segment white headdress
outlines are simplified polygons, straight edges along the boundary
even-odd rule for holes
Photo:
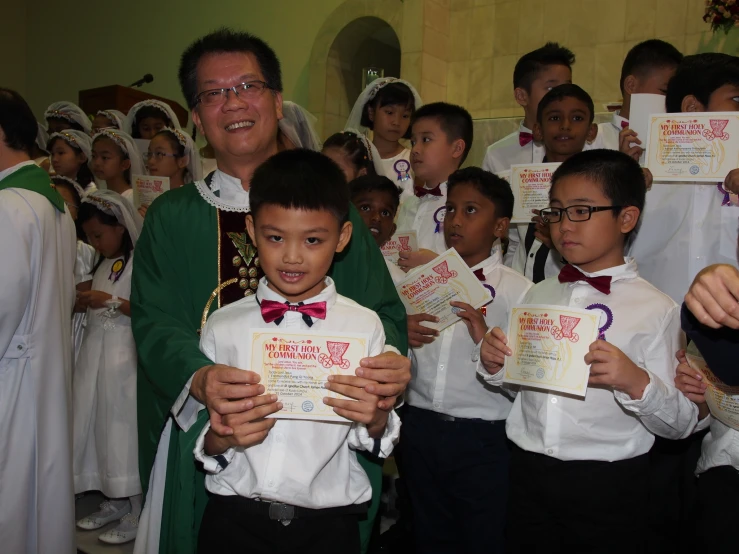
[[[92,129],[92,124],[86,113],[74,103],[65,101],[59,101],[51,104],[45,112],[44,116],[46,119],[51,118],[58,118],[67,120],[67,121],[76,123],[82,127],[85,132],[90,133]]]
[[[99,137],[104,136],[111,139],[121,148],[131,161],[130,171],[131,175],[141,175],[145,173],[145,168],[141,154],[133,138],[126,132],[114,129],[100,129],[94,136],[93,141]]]
[[[53,175],[52,178],[52,182],[56,184],[55,181],[59,180],[63,181],[67,183],[74,188],[81,200],[87,195],[84,189],[76,180],[60,175]]]
[[[130,129],[127,128],[127,116],[120,111],[111,109],[106,110],[99,110],[96,115],[101,115],[109,120],[120,130],[126,132],[130,134]]]
[[[178,142],[184,147],[184,155],[189,157],[187,168],[187,172],[185,176],[185,183],[195,182],[203,179],[203,171],[199,151],[191,137],[180,129],[164,128],[158,134],[166,131],[173,135]]]
[[[66,142],[71,146],[82,151],[86,155],[88,164],[91,160],[92,140],[89,135],[81,131],[70,129],[59,132],[52,133],[49,138],[48,145],[54,138],[60,138]]]
[[[279,128],[290,140],[296,147],[308,149],[316,151],[320,151],[321,147],[321,142],[315,128],[315,124],[317,120],[311,113],[296,103],[289,101],[283,101],[283,118],[279,122]]]
[[[36,144],[39,149],[47,153],[47,147],[49,138],[48,131],[40,122],[37,122],[37,129]]]
[[[105,213],[114,216],[118,222],[125,227],[129,234],[134,247],[141,233],[143,225],[143,219],[130,201],[124,198],[118,193],[108,190],[97,190],[86,195],[82,200],[83,203],[90,203]]]
[[[416,89],[407,81],[391,77],[377,79],[371,82],[363,91],[359,96],[353,107],[344,129],[354,129],[366,133],[369,129],[368,127],[361,125],[362,114],[366,104],[375,98],[380,89],[391,83],[403,84],[409,88],[414,98],[414,109],[416,110],[422,106],[422,101]]]
[[[172,108],[167,104],[158,100],[150,100],[152,99],[139,102],[132,106],[127,115],[127,129],[133,134],[136,121],[136,115],[139,110],[145,107],[153,107],[159,110],[171,121],[172,127],[177,129],[181,129],[181,126],[177,117]]]

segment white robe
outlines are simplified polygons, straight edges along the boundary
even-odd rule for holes
[[[92,271],[96,258],[96,252],[93,247],[77,239],[76,259],[74,269],[75,286],[88,281],[92,281]],[[76,363],[81,345],[84,331],[87,321],[87,312],[82,313],[75,313],[73,316],[72,327],[74,350],[74,359]]]
[[[75,229],[69,212],[60,213],[43,195],[21,189],[0,190],[0,354],[0,446],[0,550],[7,553],[44,554],[52,552],[62,554],[75,553],[74,502],[72,476],[70,399],[72,358],[71,317],[75,295],[73,271],[75,256]]]
[[[76,366],[73,385],[74,441],[74,484],[76,493],[92,490],[100,490],[109,498],[129,497],[141,493],[138,465],[136,398],[137,359],[130,318],[122,314],[111,320],[112,328],[104,329],[105,318],[100,315],[108,308],[88,309],[88,320]],[[92,290],[102,291],[126,300],[130,298],[133,252],[117,281],[110,280],[113,264],[122,258],[103,260],[93,277]]]

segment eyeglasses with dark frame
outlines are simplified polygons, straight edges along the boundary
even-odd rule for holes
[[[572,205],[565,208],[553,207],[549,207],[541,210],[540,214],[545,223],[556,223],[561,221],[564,212],[571,222],[582,222],[590,220],[593,212],[620,210],[623,206],[600,206],[578,205]]]
[[[178,158],[182,156],[175,154],[167,153],[158,151],[152,152],[146,152],[141,155],[147,163],[152,157],[158,160],[161,160],[166,157]]]
[[[199,93],[196,97],[196,104],[199,103],[205,106],[214,106],[223,104],[227,100],[229,92],[233,92],[237,97],[248,100],[253,100],[257,98],[267,89],[273,90],[266,82],[257,80],[245,82],[230,87],[206,90]]]

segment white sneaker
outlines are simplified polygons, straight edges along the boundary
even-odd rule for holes
[[[76,523],[77,527],[86,530],[93,530],[98,529],[111,522],[121,518],[125,514],[130,511],[130,504],[126,501],[121,508],[118,508],[109,501],[106,500],[100,504],[99,511],[81,519]]]
[[[114,528],[103,533],[99,537],[100,541],[110,544],[123,544],[132,541],[136,538],[139,522],[139,518],[128,513],[121,518],[119,525]]]

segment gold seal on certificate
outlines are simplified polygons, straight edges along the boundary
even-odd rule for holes
[[[162,177],[147,175],[134,175],[132,181],[134,196],[134,206],[138,208],[144,205],[149,205],[158,197],[165,192],[170,190],[170,184],[169,177]]]
[[[560,163],[542,163],[538,164],[531,164],[515,165],[511,166],[510,182],[515,201],[511,223],[529,223],[533,217],[532,210],[539,210],[549,206],[549,193],[553,173],[559,167]]]
[[[690,367],[702,374],[707,388],[704,396],[709,409],[712,416],[734,430],[739,430],[739,387],[733,387],[725,384],[713,374],[692,342],[688,347],[686,355]]]
[[[651,116],[647,141],[646,163],[652,174],[655,182],[709,182],[714,183],[723,181],[729,172],[739,166],[739,113],[733,112],[658,114]]]
[[[512,308],[508,332],[508,344],[513,352],[512,356],[506,358],[503,382],[544,389],[584,397],[586,393],[590,367],[583,361],[591,344],[598,338],[600,314],[590,310],[544,305],[523,305]]]
[[[250,368],[261,375],[261,382],[268,393],[274,393],[283,404],[283,409],[269,417],[285,419],[299,419],[329,421],[348,421],[334,413],[333,408],[322,403],[325,396],[342,397],[323,388],[328,376],[334,374],[353,375],[361,359],[368,355],[369,335],[326,332],[325,333],[305,331],[292,333],[273,329],[254,329],[249,332],[250,358]]]
[[[416,232],[413,230],[408,231],[401,231],[397,232],[382,246],[381,250],[384,257],[397,265],[400,252],[413,252],[418,250],[418,245]]]
[[[457,315],[459,309],[451,306],[450,302],[454,301],[467,303],[477,309],[487,304],[493,300],[491,293],[485,288],[456,251],[454,248],[448,250],[427,264],[413,270],[396,288],[408,314],[427,314],[437,316],[440,320],[436,323],[426,322],[422,324],[434,329],[441,330],[461,320]]]

